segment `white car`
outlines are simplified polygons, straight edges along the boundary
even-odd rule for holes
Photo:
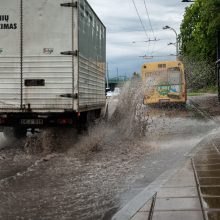
[[[112,97],[113,96],[113,92],[112,91],[108,91],[106,95],[108,97]]]

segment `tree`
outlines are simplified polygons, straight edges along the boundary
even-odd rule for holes
[[[196,0],[195,3],[186,8],[185,14],[181,26],[181,32],[180,36],[182,44],[181,48],[181,52],[183,56],[193,57],[199,60],[205,60],[216,61],[217,32],[220,28],[220,0]]]
[[[216,51],[217,45],[217,34],[220,29],[220,0],[195,0],[195,3],[186,8],[183,21],[182,20],[180,37],[181,43],[181,54],[185,63],[187,77],[190,88],[197,89],[212,86],[216,84],[215,62],[217,59]]]

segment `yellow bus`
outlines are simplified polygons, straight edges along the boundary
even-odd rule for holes
[[[185,105],[187,100],[186,83],[183,63],[179,61],[163,61],[159,62],[146,63],[142,67],[142,78],[144,85],[145,91],[144,100],[144,104],[152,104],[169,103],[173,103]]]

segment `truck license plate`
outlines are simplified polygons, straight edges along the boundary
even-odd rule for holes
[[[43,119],[21,119],[21,124],[24,125],[43,125]]]

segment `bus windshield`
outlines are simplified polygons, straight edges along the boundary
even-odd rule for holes
[[[167,69],[168,79],[169,84],[173,85],[177,85],[181,84],[181,72],[179,67],[175,67],[173,68],[169,68]]]

